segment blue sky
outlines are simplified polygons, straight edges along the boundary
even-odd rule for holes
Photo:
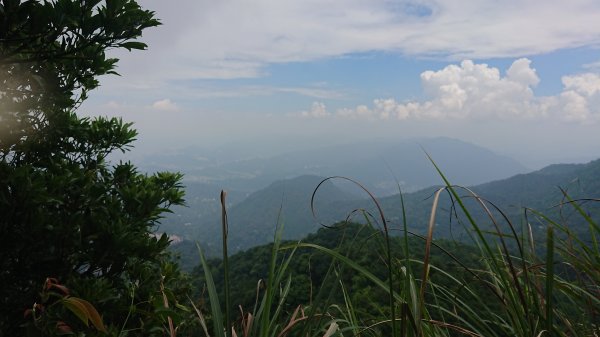
[[[101,86],[81,109],[91,115],[115,115],[134,122],[140,133],[138,151],[156,151],[190,144],[212,147],[230,143],[253,144],[264,149],[271,145],[277,151],[320,143],[349,142],[365,139],[447,136],[473,142],[514,157],[532,167],[557,161],[584,161],[600,156],[600,10],[600,2],[591,0],[554,1],[430,0],[401,1],[397,0],[243,0],[215,1],[183,0],[174,2],[141,1],[142,6],[155,11],[164,24],[146,32],[143,39],[150,46],[147,51],[130,53],[116,50],[121,77],[103,77]]]

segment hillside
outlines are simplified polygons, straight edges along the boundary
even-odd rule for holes
[[[310,207],[310,200],[313,190],[323,178],[315,176],[306,175],[287,180],[275,182],[266,188],[253,193],[242,201],[232,206],[228,205],[229,235],[232,252],[267,243],[272,241],[275,227],[279,221],[285,228],[283,239],[297,239],[317,230],[319,226],[313,219]],[[220,204],[218,210],[205,217],[202,222],[197,222],[183,227],[185,231],[185,238],[189,240],[199,240],[203,245],[209,254],[220,250],[221,225]],[[352,194],[342,190],[330,182],[323,184],[319,198],[318,209],[331,209],[336,202],[347,202],[357,198]],[[177,226],[172,220],[166,228],[177,232]],[[336,213],[327,216],[327,221],[337,221]],[[187,211],[193,213],[191,206]]]
[[[518,203],[525,206],[541,209],[556,205],[562,198],[561,188],[565,189],[572,198],[596,198],[600,196],[600,159],[584,164],[561,164],[551,165],[533,173],[519,175],[506,179],[479,185],[473,188],[477,192],[506,206]]]
[[[374,203],[370,200],[357,199],[355,194],[349,194],[329,182],[316,193],[316,209],[317,221],[313,218],[310,208],[310,199],[315,187],[323,179],[315,176],[303,176],[294,179],[278,182],[250,196],[229,209],[230,239],[232,252],[242,250],[271,241],[281,207],[281,221],[284,225],[285,238],[298,239],[307,234],[316,231],[319,227],[318,223],[329,224],[345,219],[352,210],[365,208],[375,215]],[[572,198],[600,198],[600,159],[586,164],[570,164],[552,165],[537,171],[470,187],[474,191],[503,210],[515,224],[520,224],[523,216],[523,207],[530,207],[559,220],[561,208],[555,206],[563,200],[561,188],[566,189]],[[432,197],[437,187],[431,187],[416,192],[404,194],[404,199],[409,229],[417,233],[425,233],[431,209]],[[435,235],[441,238],[447,237],[462,238],[465,234],[457,220],[450,217],[451,202],[446,193],[442,195],[439,205]],[[197,240],[207,247],[208,252],[215,253],[219,251],[220,221],[217,217],[210,222],[194,228]],[[391,228],[397,231],[402,227],[400,195],[393,195],[379,200]],[[491,224],[486,215],[472,200],[467,198],[466,203],[477,220],[483,224]],[[584,207],[596,220],[600,215],[598,203],[588,203]],[[562,217],[575,217],[575,210],[568,206],[563,208]],[[535,217],[530,215],[530,219],[536,231]],[[363,221],[362,216],[358,215],[353,221]],[[459,195],[468,195],[465,191],[459,190]]]
[[[326,300],[332,303],[343,304],[343,297],[335,276],[331,274],[329,269],[332,265],[332,258],[315,250],[303,248],[296,251],[288,267],[289,274],[293,277],[292,290],[286,299],[285,310],[293,310],[297,305]],[[387,271],[383,258],[384,252],[381,233],[372,227],[350,223],[337,224],[335,228],[321,228],[315,233],[302,238],[301,242],[314,244],[336,250],[362,266],[381,279],[386,279]],[[273,244],[266,244],[236,253],[229,258],[229,269],[231,294],[233,310],[237,311],[240,305],[244,308],[251,308],[256,298],[256,288],[258,280],[265,280],[269,272],[268,268]],[[352,301],[363,318],[377,316],[379,308],[386,305],[386,296],[379,289],[373,288],[368,279],[348,268],[344,269],[338,266],[338,270],[348,292],[352,294]],[[459,255],[463,264],[472,267],[477,266],[477,250],[470,246],[448,241],[438,240],[437,244]],[[441,250],[435,247],[431,251],[432,264],[459,277],[463,271],[460,266]],[[223,297],[223,265],[221,259],[215,258],[208,262],[222,300]],[[419,238],[411,237],[408,241],[408,249],[413,259],[422,260],[425,252],[425,242]],[[395,258],[402,259],[404,241],[397,237],[392,239],[391,245]],[[203,284],[205,280],[202,268],[198,266],[193,273],[193,277]],[[289,255],[289,250],[279,252],[279,266]],[[445,282],[436,272],[432,272],[432,276],[435,281]],[[418,276],[420,267],[416,263],[412,266]],[[282,247],[288,245],[294,246],[295,242],[281,242]]]
[[[541,212],[561,222],[575,217],[576,210],[571,206],[565,204],[562,208],[558,206],[564,199],[561,188],[567,192],[571,198],[600,198],[600,160],[596,160],[586,164],[562,164],[552,165],[537,171],[525,174],[521,174],[505,179],[468,187],[473,191],[486,200],[492,203],[504,212],[516,226],[523,220],[524,206]],[[428,188],[418,192],[406,194],[405,199],[409,225],[413,231],[424,233],[432,203],[431,197],[437,188]],[[460,231],[455,230],[460,227],[454,220],[452,228],[450,220],[450,209],[452,205],[449,199],[445,193],[441,198],[437,220],[436,234],[442,237],[452,236],[451,231],[457,235],[461,235]],[[399,206],[399,195],[381,199],[385,213],[395,226],[400,226],[401,213]],[[480,206],[471,198],[466,197],[464,200],[477,221],[482,224],[492,224]],[[596,220],[600,219],[600,208],[597,202],[584,203],[584,209]],[[535,227],[537,223],[532,213],[528,213],[530,222]],[[459,189],[459,196],[469,196],[467,191]],[[496,217],[500,219],[498,212],[493,212]]]
[[[376,195],[383,196],[398,193],[396,177],[406,193],[439,183],[440,179],[432,168],[423,151],[424,149],[437,159],[454,182],[470,185],[510,176],[527,170],[523,166],[509,158],[498,155],[484,148],[455,139],[443,138],[423,138],[397,141],[376,141],[339,145],[326,145],[307,150],[289,152],[274,156],[252,157],[253,151],[243,151],[229,148],[222,150],[193,147],[148,156],[139,164],[142,168],[152,171],[161,169],[178,170],[185,173],[186,207],[174,207],[172,214],[168,214],[156,231],[178,235],[187,240],[199,240],[210,245],[204,238],[220,232],[215,228],[220,222],[220,208],[219,195],[221,190],[228,191],[227,206],[233,217],[254,223],[268,223],[268,229],[274,226],[284,194],[281,187],[273,183],[304,175],[321,176],[341,175],[351,177],[364,184]],[[297,198],[293,181],[287,183],[283,217],[291,237],[298,237],[316,229],[308,208],[307,196],[318,183],[317,179],[304,185],[304,197]],[[327,195],[324,190],[319,191],[319,206],[317,210],[322,221],[331,222],[344,218],[349,209],[343,205],[354,204],[365,207],[362,203],[346,203],[346,199],[360,199],[365,196],[346,184],[337,184],[342,191],[356,194],[339,198]],[[259,243],[270,237],[271,230],[260,229],[252,237],[260,236]],[[334,205],[344,200],[341,208],[324,206]],[[296,229],[308,224],[308,230]],[[239,249],[249,246],[243,243]],[[459,162],[454,158],[465,158]],[[252,196],[256,191],[260,196]],[[245,203],[241,202],[251,196]]]

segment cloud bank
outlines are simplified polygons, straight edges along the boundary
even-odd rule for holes
[[[320,102],[313,102],[311,109],[307,111],[302,111],[300,114],[301,117],[306,117],[319,118],[326,117],[331,115],[327,110],[327,109],[324,103]]]
[[[541,119],[552,118],[562,121],[585,123],[594,123],[600,121],[600,74],[588,73],[562,77],[563,90],[559,95],[539,97],[535,95],[533,89],[540,81],[529,59],[522,58],[513,62],[502,77],[500,70],[485,64],[477,64],[469,60],[464,60],[458,65],[450,65],[438,71],[426,71],[421,74],[421,84],[428,99],[421,101],[399,102],[392,98],[379,98],[374,100],[372,106],[360,105],[354,108],[344,108],[337,111],[334,116],[347,118],[390,119],[406,120],[413,119],[442,120],[447,119],[498,119],[502,120]]]
[[[374,51],[394,52],[411,56],[424,56],[458,60],[463,59],[482,59],[496,57],[518,57],[554,51],[560,49],[600,45],[600,2],[593,0],[541,0],[519,1],[471,0],[454,1],[440,0],[296,0],[213,1],[181,0],[175,6],[169,2],[146,1],[141,5],[155,11],[165,25],[147,32],[145,37],[149,44],[152,59],[147,63],[160,65],[152,73],[165,79],[232,78],[251,78],[265,75],[264,66],[272,63],[301,62]],[[150,76],[144,66],[133,62],[126,65],[141,75]]]

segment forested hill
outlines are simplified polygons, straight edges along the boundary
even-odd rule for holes
[[[302,176],[289,180],[275,182],[266,189],[256,192],[237,205],[231,208],[228,214],[229,224],[229,237],[233,250],[245,249],[259,243],[266,243],[273,240],[274,229],[278,222],[284,225],[284,238],[298,239],[309,233],[316,231],[320,227],[313,221],[310,209],[310,199],[314,189],[323,178],[315,176]],[[343,191],[331,183],[327,182],[322,185],[321,207],[327,209],[331,207],[334,202],[347,202],[353,198],[351,194]],[[338,220],[332,216],[329,221]]]
[[[316,192],[316,209],[317,221],[313,218],[310,207],[310,198],[315,188],[323,178],[312,176],[304,176],[279,182],[251,195],[229,210],[229,237],[232,252],[245,249],[272,241],[274,229],[278,220],[284,224],[285,238],[296,239],[315,231],[320,227],[319,223],[328,224],[343,220],[352,210],[365,209],[376,215],[374,204],[371,200],[357,198],[355,194],[349,194],[328,182]],[[472,191],[493,203],[505,212],[515,224],[521,223],[525,207],[532,208],[558,219],[561,211],[564,218],[577,229],[576,224],[579,219],[573,206],[554,207],[564,200],[561,188],[573,199],[584,198],[600,198],[600,159],[586,164],[570,164],[552,165],[535,172],[517,175],[510,178],[470,187]],[[409,229],[414,232],[424,234],[426,230],[430,215],[433,195],[439,187],[431,187],[417,192],[404,194],[404,201]],[[440,200],[435,231],[436,237],[447,237],[460,238],[464,233],[455,219],[450,217],[451,203],[447,193],[443,193]],[[220,230],[219,219],[214,219],[211,223],[196,227],[197,238],[211,254],[218,253],[220,245]],[[399,194],[378,200],[390,225],[396,233],[402,226],[401,200]],[[483,210],[467,197],[466,203],[476,220],[484,226],[490,222]],[[599,202],[586,202],[583,207],[595,220],[600,218]],[[459,195],[464,196],[468,195],[467,190],[458,189]],[[353,220],[360,221],[364,220],[360,214]],[[536,226],[535,217],[528,219]],[[195,249],[190,250],[196,254]]]
[[[308,248],[299,248],[289,262],[287,273],[292,276],[292,287],[286,299],[285,310],[293,310],[297,305],[312,303],[319,306],[318,301],[329,301],[329,303],[343,304],[343,295],[339,287],[341,280],[352,298],[352,302],[360,313],[369,317],[378,313],[381,307],[385,307],[387,298],[385,294],[377,288],[363,275],[349,268],[344,268],[337,264],[336,270],[330,269],[333,260],[324,253]],[[385,280],[387,276],[386,264],[384,259],[385,253],[381,232],[372,227],[353,223],[339,223],[333,228],[322,228],[300,241],[336,250],[341,254],[347,256],[380,279]],[[245,308],[252,308],[256,299],[257,284],[259,280],[265,280],[268,276],[273,244],[266,244],[236,253],[229,258],[229,269],[232,304],[234,310],[239,310],[238,304]],[[463,264],[471,267],[478,266],[478,252],[474,247],[454,242],[442,240],[437,242],[438,245],[460,257]],[[463,269],[440,249],[434,246],[431,251],[431,264],[459,277],[466,277]],[[411,236],[408,241],[408,249],[411,259],[423,260],[425,252],[425,240]],[[221,258],[208,260],[221,299],[223,299],[223,266]],[[406,258],[403,254],[404,240],[395,236],[391,241],[391,249],[395,260]],[[277,266],[281,266],[290,253],[292,249],[280,250]],[[204,271],[199,267],[194,270],[194,279],[199,280],[199,284],[204,284]],[[281,247],[293,247],[297,242],[289,241],[281,243]],[[420,265],[416,263],[413,266],[419,275]],[[438,281],[438,274],[432,270],[432,277]]]
[[[541,209],[550,207],[559,203],[563,196],[560,188],[564,189],[572,198],[600,198],[600,159],[584,164],[558,164],[548,166],[540,170],[527,174],[521,174],[507,179],[495,181],[474,187],[474,190],[490,199],[494,200],[502,205],[520,205]]]
[[[562,164],[552,165],[537,171],[526,174],[521,174],[505,179],[474,186],[468,188],[479,196],[492,203],[506,213],[514,224],[518,224],[522,221],[525,207],[536,210],[562,222],[567,221],[572,225],[576,225],[580,219],[576,214],[575,208],[568,204],[562,204],[566,201],[563,190],[573,199],[600,199],[600,159],[584,164]],[[413,231],[424,233],[431,210],[432,196],[438,187],[433,187],[416,192],[404,196],[407,212],[408,223]],[[442,237],[450,236],[449,210],[452,204],[446,193],[441,198],[437,219],[436,234]],[[380,200],[385,213],[397,227],[401,221],[400,197],[397,195]],[[467,197],[464,200],[475,218],[482,224],[490,223],[489,219],[480,206],[471,198]],[[594,219],[600,220],[600,202],[583,202],[583,209],[589,213]],[[471,194],[465,190],[458,188],[458,194],[465,197]],[[528,219],[535,225],[535,216]],[[500,214],[494,213],[498,219]],[[458,226],[455,222],[453,229]]]
[[[278,223],[283,224],[284,228],[283,239],[298,239],[317,230],[319,226],[313,219],[310,207],[310,200],[314,189],[324,178],[316,176],[304,175],[292,179],[275,182],[266,188],[253,193],[242,201],[228,208],[230,250],[234,252],[273,241],[274,229]],[[220,251],[221,225],[220,212],[216,212],[201,223],[196,223],[182,228],[187,235],[187,239],[198,240],[210,256]],[[318,209],[331,210],[337,202],[347,203],[360,198],[348,192],[342,190],[330,182],[325,182],[319,192]],[[197,257],[195,246],[185,241],[182,246],[176,248],[192,254]],[[325,216],[326,221],[330,222],[339,221],[337,212],[329,212]],[[171,224],[168,228],[173,232],[179,229]],[[193,208],[186,211],[193,212]]]

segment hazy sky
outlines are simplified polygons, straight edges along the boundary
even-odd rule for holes
[[[188,144],[211,147],[229,143],[272,145],[278,149],[305,143],[351,142],[360,139],[447,136],[470,141],[511,156],[533,167],[556,161],[581,161],[600,157],[600,0],[521,0],[517,1],[477,0],[420,1],[376,0],[211,0],[141,1],[141,6],[155,11],[164,25],[146,31],[143,39],[150,46],[147,51],[112,53],[121,59],[118,70],[122,77],[106,77],[81,110],[90,115],[117,115],[134,122],[140,133],[136,147],[143,151],[182,147]]]

